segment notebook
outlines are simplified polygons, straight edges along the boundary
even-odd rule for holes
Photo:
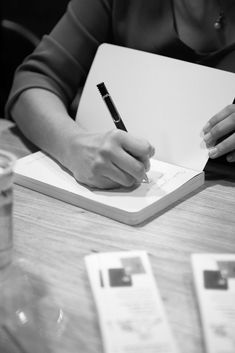
[[[42,152],[40,151],[18,160],[15,167],[15,182],[21,185],[53,197],[114,219],[127,224],[135,224],[140,223],[154,215],[191,191],[200,186],[203,182],[203,173],[200,173],[180,167],[158,161],[152,161],[152,170],[148,173],[149,183],[141,183],[138,187],[131,189],[122,188],[108,191],[88,188],[78,183],[69,172],[58,163]],[[161,170],[161,175],[158,171]]]
[[[132,225],[140,223],[156,215],[201,186],[204,181],[204,174],[203,170],[208,158],[208,153],[202,140],[201,130],[210,117],[232,101],[235,90],[235,76],[231,73],[205,67],[158,55],[108,44],[102,44],[97,51],[86,81],[78,108],[76,122],[89,132],[104,132],[115,127],[113,122],[96,86],[100,81],[105,83],[124,121],[128,131],[135,135],[148,139],[156,148],[156,154],[152,160],[150,172],[148,172],[149,184],[143,183],[132,189],[98,190],[88,188],[78,183],[68,171],[55,161],[41,151],[18,160],[15,169],[15,182],[22,185],[78,206],[124,223]]]
[[[96,86],[99,82],[104,82],[129,132],[137,136],[143,137],[150,141],[156,148],[156,159],[195,170],[202,171],[208,159],[208,153],[202,141],[202,128],[211,117],[233,101],[235,92],[235,74],[225,71],[141,51],[104,43],[99,47],[87,78],[78,109],[76,118],[80,125],[89,131],[102,132],[114,128],[114,124]]]

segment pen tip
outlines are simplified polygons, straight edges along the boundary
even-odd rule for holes
[[[143,178],[142,183],[149,183],[149,179],[146,173]]]

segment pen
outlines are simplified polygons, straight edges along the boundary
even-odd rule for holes
[[[117,109],[106,87],[104,83],[104,82],[97,84],[97,87],[108,109],[115,125],[118,129],[128,132]],[[147,174],[145,173],[144,177],[143,182],[147,183],[149,182]]]

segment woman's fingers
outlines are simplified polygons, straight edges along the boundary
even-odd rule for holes
[[[134,136],[129,133],[127,134],[125,133],[122,137],[121,143],[123,148],[133,156],[140,160],[140,161],[145,160],[150,158],[154,155],[155,151],[154,147],[146,140],[144,139],[138,138]]]
[[[226,158],[228,162],[235,162],[235,149],[233,152],[229,153],[228,154]]]
[[[218,142],[219,139],[222,139],[226,137],[232,133],[234,130],[235,132],[235,114],[233,115],[231,115],[217,124],[213,127],[212,127],[210,131],[204,135],[204,140],[207,146],[210,147],[214,145]]]
[[[150,157],[154,154],[154,149],[147,141],[134,137],[123,131],[115,129],[104,134],[84,134],[73,143],[71,149],[74,159],[72,159],[71,168],[75,177],[78,181],[91,187],[106,188],[113,188],[119,186],[129,187],[142,181],[145,173],[150,168]]]
[[[133,177],[137,182],[141,182],[144,176],[145,172],[149,170],[150,166],[150,158],[154,153],[154,148],[146,141],[142,139],[137,138],[125,132],[120,132],[122,133],[117,133],[112,142],[112,151],[113,153],[111,158],[114,164],[124,172]]]
[[[205,134],[211,131],[212,128],[232,114],[235,113],[235,104],[231,104],[227,106],[218,113],[211,118],[204,127],[203,129],[203,133]]]
[[[221,142],[217,144],[213,147],[209,149],[209,157],[213,159],[221,156],[231,152],[232,153],[234,152],[235,148],[235,132],[228,137],[226,138]],[[229,159],[228,160],[229,162]]]
[[[227,154],[227,160],[232,162],[234,158],[235,142],[235,105],[231,104],[210,119],[204,128],[203,127],[204,139],[206,145],[209,149],[209,157],[214,159],[223,155]]]

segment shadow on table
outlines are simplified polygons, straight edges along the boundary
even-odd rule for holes
[[[231,163],[227,162],[225,155],[214,160],[209,159],[204,169],[205,173],[205,176],[206,180],[211,180],[209,181],[215,180],[219,181],[227,180],[225,181],[235,182],[235,162]]]

